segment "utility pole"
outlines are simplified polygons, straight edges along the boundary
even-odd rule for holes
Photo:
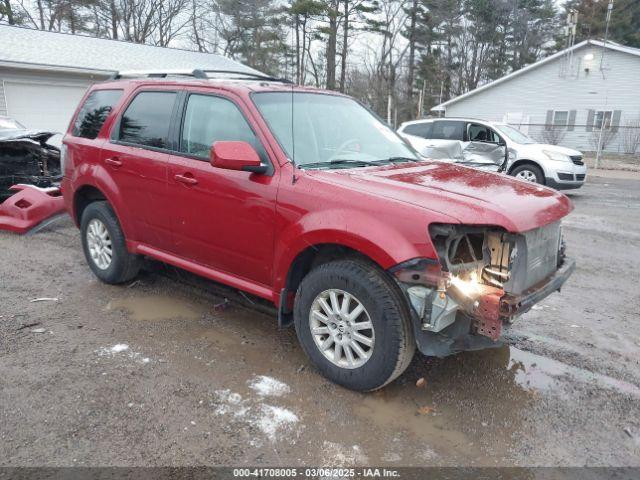
[[[606,49],[606,42],[607,44],[609,26],[612,12],[614,3],[614,0],[609,0],[608,7],[607,5],[606,22],[605,33],[603,45],[600,66],[600,70],[603,71],[604,67],[604,61]]]
[[[578,14],[576,10],[570,10],[567,17],[567,23],[565,31],[567,37],[566,48],[568,52],[562,65],[563,70],[561,76],[567,75],[571,76],[573,71],[573,48],[575,41],[578,19]]]
[[[599,134],[596,154],[595,165],[595,169],[598,169],[601,155],[602,144],[604,125],[605,127],[605,116],[603,111],[603,117],[601,122],[601,126]]]

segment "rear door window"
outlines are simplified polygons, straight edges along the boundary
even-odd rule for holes
[[[89,95],[80,109],[73,126],[72,135],[78,137],[91,139],[95,139],[112,109],[122,96],[123,90],[95,90]]]
[[[433,122],[425,122],[423,123],[419,123],[407,125],[403,130],[403,133],[420,137],[427,139],[431,138],[432,130],[433,126]]]
[[[177,93],[160,91],[145,91],[138,94],[129,105],[120,120],[118,131],[118,139],[122,142],[151,147],[164,149],[168,148],[168,141],[170,124]]]
[[[431,138],[436,139],[454,140],[463,141],[464,137],[464,122],[456,121],[440,120],[433,122],[433,128]]]

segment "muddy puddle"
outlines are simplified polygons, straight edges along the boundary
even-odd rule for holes
[[[155,295],[153,296],[132,296],[124,298],[111,300],[107,306],[107,310],[124,310],[129,314],[131,319],[139,321],[150,321],[184,319],[198,319],[207,311],[204,307],[184,299],[173,297]]]

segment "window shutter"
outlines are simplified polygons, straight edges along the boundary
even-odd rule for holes
[[[617,132],[620,123],[621,115],[621,110],[615,110],[614,109],[612,118],[611,129],[613,132]]]
[[[573,131],[575,126],[576,114],[576,110],[570,110],[569,112],[567,130],[569,131]]]
[[[553,110],[547,110],[546,116],[545,129],[546,130],[551,130],[553,122]]]
[[[586,125],[586,131],[593,131],[593,130],[595,111],[591,109],[588,110],[588,115]]]

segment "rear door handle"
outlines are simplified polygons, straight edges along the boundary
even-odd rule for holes
[[[105,159],[105,163],[112,166],[117,167],[119,167],[123,165],[122,161],[121,161],[116,157],[113,157]]]
[[[198,182],[193,176],[177,174],[174,177],[175,180],[181,183],[188,185],[194,185],[198,184]]]

